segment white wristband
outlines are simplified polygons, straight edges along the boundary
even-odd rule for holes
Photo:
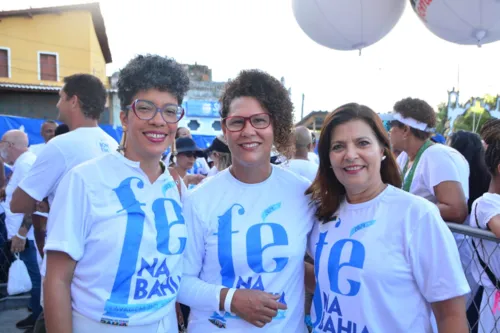
[[[26,240],[27,238],[28,237],[22,236],[18,233],[17,232],[16,237],[17,237],[23,240]]]
[[[231,313],[231,305],[234,294],[237,290],[238,289],[230,288],[227,293],[225,299],[224,306],[224,310],[227,312]]]

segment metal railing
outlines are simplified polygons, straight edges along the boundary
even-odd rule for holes
[[[500,262],[500,239],[495,236],[492,232],[468,226],[451,223],[446,223],[455,236],[457,243],[463,268],[471,289],[471,293],[467,297],[467,316],[471,333],[500,333],[500,292],[495,288],[490,278],[478,259],[478,254],[489,269],[495,275],[495,270]]]

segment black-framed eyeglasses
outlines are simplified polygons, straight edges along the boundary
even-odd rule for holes
[[[237,116],[230,116],[223,119],[223,124],[229,132],[239,132],[244,128],[247,121],[250,122],[251,126],[257,129],[264,129],[268,127],[271,123],[271,119],[269,113],[258,113],[260,114],[255,114],[249,117]]]
[[[184,110],[181,106],[174,104],[167,104],[160,108],[157,107],[153,102],[146,100],[137,99],[132,102],[132,104],[126,108],[131,109],[138,118],[142,120],[150,120],[154,118],[159,111],[163,120],[167,123],[176,123],[181,120],[184,115]]]

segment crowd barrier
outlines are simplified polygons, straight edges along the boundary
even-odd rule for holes
[[[500,332],[500,291],[493,287],[492,279],[496,282],[495,270],[500,260],[500,240],[492,232],[464,225],[450,223],[446,223],[455,236],[464,271],[472,291],[467,297],[467,313],[469,324],[470,332],[475,333],[493,333]],[[478,253],[486,268],[486,270],[478,258]],[[491,277],[487,274],[494,274]]]
[[[496,238],[492,232],[454,223],[446,223],[456,238],[458,248],[461,258],[463,268],[472,291],[467,297],[467,314],[471,333],[491,333],[500,332],[500,293],[494,288],[488,287],[484,288],[478,281],[485,280],[487,273],[477,258],[477,254],[474,245],[475,245],[484,263],[489,267],[494,260],[497,265],[500,261],[500,239]],[[0,214],[0,284],[7,283],[8,271],[12,257],[8,248],[4,246],[7,240],[6,235],[4,219],[4,214]],[[487,244],[490,248],[490,254],[484,253],[482,244]],[[8,296],[5,291],[0,291],[0,298]]]

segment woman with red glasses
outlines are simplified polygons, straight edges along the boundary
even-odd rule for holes
[[[174,332],[178,330],[175,304],[182,274],[182,256],[186,243],[186,230],[181,210],[180,191],[185,187],[176,173],[171,173],[160,160],[163,153],[173,143],[178,122],[185,113],[180,106],[189,86],[189,79],[180,64],[169,58],[148,55],[135,57],[120,73],[118,91],[122,109],[120,116],[124,132],[119,150],[75,167],[64,177],[59,186],[49,216],[48,234],[45,250],[47,254],[47,268],[45,296],[47,331],[51,333],[95,333],[134,332],[147,333]]]
[[[308,181],[282,168],[270,164],[272,145],[282,154],[290,158],[292,151],[293,107],[287,91],[276,79],[261,71],[250,70],[241,72],[238,77],[230,82],[221,98],[222,129],[232,157],[232,165],[196,187],[186,199],[184,209],[189,241],[186,247],[183,281],[178,301],[192,307],[187,330],[193,333],[220,332],[221,327],[226,332],[289,332],[300,333],[307,332],[304,320],[304,257],[308,235],[313,225],[313,213],[304,192],[309,185]]]

